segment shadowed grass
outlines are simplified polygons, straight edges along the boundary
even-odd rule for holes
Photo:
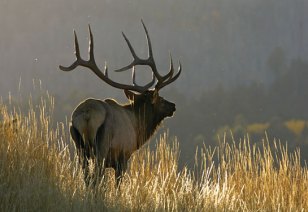
[[[286,147],[275,141],[271,142],[266,139],[260,147],[250,144],[249,139],[245,139],[237,144],[232,140],[230,144],[223,140],[219,147],[213,149],[205,146],[196,152],[196,159],[195,170],[191,171],[186,168],[179,170],[178,161],[180,148],[176,139],[171,139],[164,135],[157,144],[155,152],[146,147],[135,153],[130,161],[128,172],[123,177],[120,184],[116,186],[113,171],[109,169],[97,188],[91,189],[85,187],[83,180],[82,172],[77,163],[74,148],[69,141],[68,130],[65,124],[57,124],[56,128],[51,127],[53,105],[54,99],[47,94],[46,98],[42,98],[39,104],[33,105],[30,98],[28,113],[11,112],[7,109],[7,105],[0,104],[0,211],[132,211],[239,211],[301,211],[308,208],[308,175],[307,166],[301,167],[300,162],[300,150],[289,153]]]

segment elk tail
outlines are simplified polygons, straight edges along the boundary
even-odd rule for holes
[[[106,114],[103,110],[99,113],[93,113],[95,112],[90,110],[74,118],[73,123],[74,127],[78,130],[83,139],[84,143],[84,147],[86,152],[87,157],[92,158],[95,154],[95,141],[97,133],[99,129],[103,124],[105,120]]]

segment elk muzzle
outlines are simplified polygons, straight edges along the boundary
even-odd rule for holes
[[[176,111],[176,107],[174,103],[170,102],[166,102],[165,106],[166,116],[168,117],[172,117],[175,111]]]

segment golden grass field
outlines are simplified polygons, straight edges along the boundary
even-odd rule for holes
[[[70,141],[67,124],[60,123],[54,128],[52,122],[53,98],[47,95],[46,99],[42,98],[39,104],[34,105],[29,98],[29,113],[23,114],[17,110],[8,109],[8,105],[0,104],[0,211],[170,211],[308,211],[308,174],[307,165],[300,166],[300,150],[293,152],[288,152],[286,147],[275,141],[264,140],[261,146],[251,145],[248,138],[236,143],[232,141],[228,144],[223,138],[218,148],[212,148],[205,146],[197,151],[195,158],[195,167],[193,171],[187,168],[179,169],[178,164],[179,153],[181,148],[176,140],[165,135],[157,142],[156,151],[151,151],[147,146],[134,154],[130,162],[129,169],[117,187],[112,170],[108,170],[105,176],[96,188],[88,188],[84,185],[82,172],[78,165],[73,145]]]

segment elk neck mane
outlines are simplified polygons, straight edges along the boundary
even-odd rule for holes
[[[136,131],[138,136],[138,147],[142,146],[155,132],[161,123],[164,118],[165,117],[160,114],[155,112],[154,108],[148,103],[144,102],[140,103],[136,103],[132,102],[122,106],[126,109],[132,112],[136,118],[137,123],[137,127]]]

